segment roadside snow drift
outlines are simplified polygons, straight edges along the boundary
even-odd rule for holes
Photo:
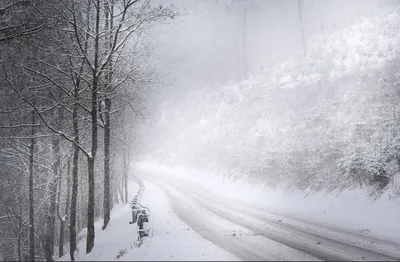
[[[78,245],[79,250],[76,259],[78,261],[102,261],[109,260],[148,261],[148,260],[165,261],[187,260],[188,261],[199,260],[203,261],[218,260],[238,260],[236,257],[207,241],[191,229],[179,219],[172,210],[166,196],[161,190],[150,184],[145,183],[146,188],[143,195],[142,204],[150,208],[151,212],[150,218],[153,229],[153,237],[145,240],[142,246],[138,248],[134,244],[137,239],[136,224],[131,224],[127,223],[131,220],[131,212],[129,204],[117,207],[113,209],[110,224],[105,231],[101,230],[102,225],[102,221],[97,221],[95,225],[96,231],[95,247],[90,254],[85,254],[85,238]],[[130,184],[130,192],[133,198],[138,188],[137,184]],[[60,261],[66,261],[70,260],[69,253],[60,259]]]

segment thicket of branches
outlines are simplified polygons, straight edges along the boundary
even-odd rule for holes
[[[72,261],[77,248],[78,234],[82,229],[87,228],[86,241],[86,252],[90,253],[95,243],[94,219],[103,217],[104,230],[110,221],[110,210],[115,203],[128,201],[128,164],[133,150],[129,146],[135,139],[133,132],[136,118],[140,116],[143,105],[141,98],[153,79],[153,72],[146,62],[149,52],[148,46],[142,37],[153,24],[173,18],[177,13],[173,8],[154,5],[148,0],[8,0],[0,2],[0,223],[0,257],[9,260],[43,260],[52,261],[54,257],[63,255],[68,249]]]

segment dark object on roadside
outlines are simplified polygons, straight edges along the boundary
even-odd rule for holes
[[[136,223],[138,214],[137,208],[135,207],[133,208],[132,209],[132,221],[128,222],[131,224]]]
[[[131,224],[136,223],[138,215],[137,209],[135,208],[133,208],[132,211],[132,221],[129,222],[129,224]]]
[[[136,195],[135,198],[130,203],[131,210],[132,214],[132,221],[129,221],[129,225],[130,224],[136,223],[137,217],[137,208],[138,204],[137,197]]]
[[[149,235],[148,229],[144,229],[144,223],[148,223],[149,221],[149,215],[147,211],[148,209],[143,207],[139,209],[138,208],[137,217],[137,222],[139,229],[139,238],[142,238]]]

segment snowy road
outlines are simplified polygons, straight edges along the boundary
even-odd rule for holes
[[[352,232],[337,228],[324,226],[313,223],[276,214],[254,207],[224,199],[187,181],[175,179],[169,176],[152,175],[151,173],[145,173],[141,178],[162,188],[170,198],[173,209],[180,219],[205,238],[243,260],[335,260],[396,261],[400,260],[400,244],[392,240],[373,237],[357,232]]]

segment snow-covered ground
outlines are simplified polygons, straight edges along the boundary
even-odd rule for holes
[[[76,260],[81,261],[89,261],[122,260],[137,261],[154,260],[158,261],[195,260],[199,261],[212,260],[238,260],[236,257],[207,241],[191,229],[178,218],[173,211],[165,194],[158,188],[151,184],[145,183],[146,188],[143,195],[142,203],[151,209],[151,219],[153,230],[153,237],[147,241],[139,248],[134,245],[137,239],[136,224],[129,225],[128,221],[131,220],[131,212],[129,204],[119,206],[113,209],[110,224],[105,231],[101,230],[102,224],[101,220],[95,223],[96,233],[95,246],[90,254],[85,254],[85,237],[78,245],[79,250]],[[136,184],[130,184],[131,199],[132,199],[138,188]],[[69,254],[63,256],[60,260],[66,261],[70,259]]]
[[[140,170],[160,174],[177,178],[181,181],[188,181],[195,182],[190,184],[197,185],[200,190],[212,192],[212,194],[237,201],[260,206],[260,210],[264,209],[311,222],[356,231],[371,237],[384,237],[400,241],[400,209],[398,204],[389,201],[386,195],[374,202],[361,191],[346,191],[338,195],[333,193],[329,194],[325,192],[311,193],[306,196],[304,192],[286,192],[282,190],[272,190],[262,185],[255,187],[239,181],[234,182],[222,179],[214,174],[186,168],[172,168],[149,162],[135,166]],[[184,260],[239,260],[237,257],[208,241],[179,219],[177,215],[173,210],[166,194],[156,186],[145,182],[145,188],[142,203],[150,208],[153,231],[153,237],[149,239],[139,248],[134,245],[137,239],[136,224],[131,225],[127,222],[131,219],[131,211],[129,205],[117,205],[113,210],[110,224],[105,231],[101,230],[102,220],[97,221],[95,225],[96,229],[95,247],[90,254],[85,254],[85,242],[84,231],[79,234],[83,236],[78,245],[79,250],[76,259],[80,261],[118,260],[141,261],[155,260],[159,261]],[[138,189],[137,185],[133,183],[130,186],[130,199],[134,196]],[[64,261],[69,260],[69,253],[59,260]],[[220,217],[218,223],[209,221],[215,225],[224,220]],[[191,203],[186,208],[194,207]],[[186,201],[189,199],[179,198]]]
[[[391,200],[389,194],[385,193],[378,199],[374,201],[371,197],[368,197],[366,192],[361,190],[348,190],[340,193],[336,192],[329,192],[307,193],[299,191],[293,191],[289,192],[282,189],[278,189],[274,190],[264,185],[253,186],[242,181],[232,181],[227,179],[223,179],[220,175],[209,172],[180,167],[168,167],[155,162],[144,162],[137,165],[138,169],[189,180],[194,182],[205,190],[209,190],[217,195],[250,204],[256,205],[273,212],[294,217],[308,221],[367,233],[367,234],[400,240],[400,204]]]

